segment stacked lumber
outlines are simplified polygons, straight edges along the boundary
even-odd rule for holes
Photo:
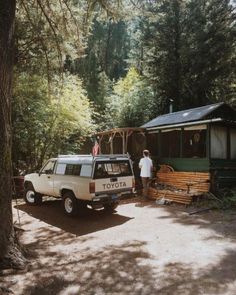
[[[210,173],[204,172],[167,172],[169,173],[163,172],[157,172],[157,181],[160,183],[164,183],[170,185],[179,189],[188,190],[188,187],[190,192],[193,190],[199,192],[209,192],[210,186]]]
[[[187,205],[189,205],[192,201],[194,196],[199,196],[206,192],[209,192],[210,186],[210,173],[192,172],[157,172],[157,178],[156,187],[150,187],[148,191],[150,197],[156,199],[160,199],[164,198],[166,200]],[[163,188],[158,188],[158,184],[162,184],[166,185],[167,189]]]

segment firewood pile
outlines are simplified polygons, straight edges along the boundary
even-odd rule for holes
[[[207,192],[209,192],[210,188],[210,174],[203,172],[178,172],[157,172],[156,179],[152,183],[149,188],[149,197],[155,199],[164,199],[170,202],[174,202],[183,204],[188,205],[192,203],[194,197],[200,196]]]

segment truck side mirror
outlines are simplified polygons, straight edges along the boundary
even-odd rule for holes
[[[51,169],[47,169],[46,171],[45,169],[45,174],[52,174],[53,170]]]

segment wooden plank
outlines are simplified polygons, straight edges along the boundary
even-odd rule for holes
[[[170,185],[180,189],[191,190],[193,189],[205,192],[208,192],[210,188],[210,173],[200,172],[157,172],[157,176],[158,182]]]
[[[204,192],[208,192],[210,189],[210,173],[206,172],[181,172],[172,171],[168,172],[157,172],[156,177],[157,175],[157,183],[168,185],[174,189],[172,190],[165,189],[161,189],[149,188],[149,194],[151,198],[158,199],[164,197],[164,198],[174,202],[185,204],[190,204],[194,196],[198,196],[203,194]],[[175,190],[180,188],[182,191]]]

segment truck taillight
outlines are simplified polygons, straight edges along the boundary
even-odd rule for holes
[[[133,178],[132,181],[132,187],[135,188],[135,178]]]
[[[95,182],[90,182],[89,187],[89,192],[91,193],[95,193]]]

